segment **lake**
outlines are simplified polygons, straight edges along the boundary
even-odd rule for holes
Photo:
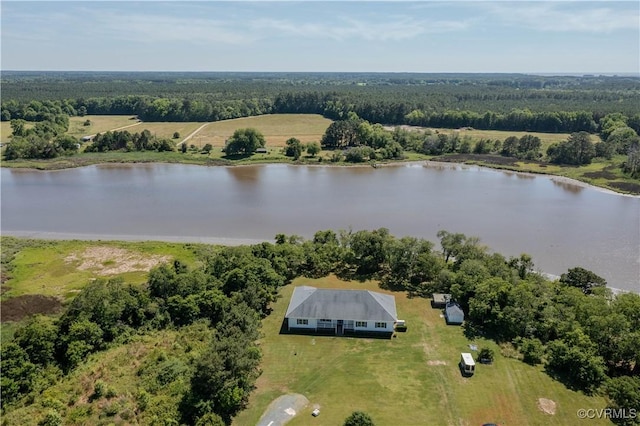
[[[310,239],[318,229],[371,229],[386,227],[396,236],[412,235],[437,242],[436,232],[441,229],[477,236],[493,250],[508,256],[527,253],[533,256],[536,269],[558,275],[575,266],[583,266],[606,278],[610,286],[640,292],[640,199],[611,193],[545,176],[526,175],[471,166],[419,163],[374,168],[367,167],[296,166],[279,164],[233,167],[208,167],[170,164],[104,165],[48,172],[1,169],[1,229],[3,234],[41,237],[95,239],[151,239],[173,241],[248,243],[273,239],[277,233],[297,234]]]

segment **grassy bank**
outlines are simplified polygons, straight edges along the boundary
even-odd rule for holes
[[[579,408],[602,408],[606,406],[604,399],[572,391],[549,377],[538,367],[532,367],[513,357],[515,352],[484,339],[468,340],[460,327],[446,325],[439,310],[432,309],[427,300],[419,298],[410,299],[403,293],[394,293],[399,317],[406,320],[409,330],[390,340],[279,334],[293,286],[284,287],[271,315],[264,320],[260,344],[263,352],[262,371],[248,408],[238,416],[234,425],[255,424],[271,401],[285,393],[301,393],[309,399],[310,405],[290,422],[291,426],[308,424],[327,425],[341,424],[353,410],[367,411],[378,425],[396,424],[471,425],[492,422],[507,425],[524,425],[611,424],[606,421],[577,419],[576,412]],[[457,366],[461,352],[469,352],[470,343],[495,350],[497,360],[491,365],[480,365],[472,378],[463,378]],[[326,288],[354,288],[380,291],[375,282],[344,282],[332,277],[314,280],[298,278],[293,285],[309,285]],[[553,400],[556,408],[555,414],[547,414],[538,407],[539,398]],[[311,412],[315,404],[320,405],[321,415],[312,420]]]
[[[496,169],[565,177],[620,193],[640,195],[640,180],[625,176],[619,166],[627,157],[619,155],[609,160],[597,159],[589,165],[579,166],[565,166],[536,161],[526,161],[513,158],[494,155],[460,154],[449,154],[437,157],[432,157],[434,160],[478,165]]]

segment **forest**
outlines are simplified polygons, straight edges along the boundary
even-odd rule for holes
[[[300,276],[313,278],[334,274],[346,280],[377,280],[381,288],[426,298],[435,292],[450,293],[466,312],[465,336],[479,335],[514,346],[525,363],[544,366],[546,373],[575,391],[606,396],[612,409],[640,410],[640,295],[633,293],[612,294],[601,277],[582,267],[571,268],[554,282],[536,272],[533,258],[525,254],[509,258],[489,250],[478,238],[443,230],[438,233],[439,247],[429,241],[411,237],[396,238],[385,228],[369,231],[318,231],[310,241],[295,235],[277,234],[274,242],[235,247],[191,246],[199,264],[189,267],[178,259],[153,268],[144,284],[136,285],[119,278],[90,281],[57,318],[34,316],[15,332],[13,340],[2,344],[3,414],[31,405],[47,388],[79,367],[91,354],[123,345],[139,336],[166,330],[185,330],[208,348],[183,359],[160,357],[154,363],[141,365],[137,371],[146,384],[135,397],[136,405],[125,415],[146,423],[160,415],[165,422],[226,425],[245,407],[260,371],[261,349],[255,344],[260,334],[260,320],[270,314],[270,305],[276,300],[280,288]],[[61,424],[67,411],[61,402],[49,399],[40,403],[50,408],[42,424]],[[155,406],[156,396],[167,385],[177,394],[179,404]],[[114,398],[113,391],[102,381],[94,383],[91,399]],[[638,424],[638,418],[617,419],[622,424]],[[3,261],[3,267],[11,261],[9,254]]]

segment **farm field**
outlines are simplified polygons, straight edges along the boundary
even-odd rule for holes
[[[162,138],[172,139],[174,142],[178,143],[185,139],[190,134],[206,123],[194,122],[143,122],[138,126],[128,129],[132,132],[140,132],[146,129],[150,131],[152,135]],[[174,140],[172,135],[176,132],[180,133],[180,137]]]
[[[251,127],[260,131],[265,136],[267,148],[285,146],[285,141],[292,137],[298,138],[302,143],[319,142],[332,121],[319,115],[309,114],[276,114],[227,120],[210,123],[190,139],[188,143],[201,147],[208,143],[216,147],[223,147],[227,138],[231,136],[236,129]]]
[[[12,133],[12,131],[11,126],[9,121],[1,121],[0,124],[0,143],[5,143],[9,141],[10,141],[10,137]]]
[[[420,298],[409,299],[404,293],[395,293],[399,318],[406,320],[409,329],[392,340],[279,334],[293,285],[284,287],[271,315],[264,320],[260,345],[263,351],[262,372],[247,409],[234,420],[237,425],[256,424],[270,402],[285,393],[301,393],[309,399],[310,404],[290,421],[287,425],[340,425],[351,412],[358,410],[368,413],[377,425],[477,425],[492,421],[502,425],[548,425],[611,424],[607,421],[578,419],[575,412],[580,408],[602,408],[606,406],[604,399],[572,391],[552,379],[539,368],[530,366],[510,356],[511,352],[506,348],[502,350],[496,343],[482,339],[470,340],[465,337],[462,328],[446,325],[438,310],[431,308],[428,300]],[[493,365],[478,365],[476,375],[463,379],[457,366],[461,352],[469,352],[469,343],[493,349],[497,357]],[[297,279],[294,284],[330,288],[360,288],[382,292],[375,282],[343,282],[334,277],[316,279]],[[540,397],[555,402],[555,414],[547,414],[538,407]],[[322,414],[312,420],[311,411],[318,405]]]
[[[140,122],[134,116],[128,115],[87,115],[83,117],[69,117],[69,129],[66,133],[72,136],[80,138],[84,136],[97,134],[127,126],[133,125]],[[86,119],[92,123],[88,126],[83,126]],[[133,131],[138,126],[135,126],[129,131]]]

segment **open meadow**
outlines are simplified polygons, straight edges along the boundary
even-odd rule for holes
[[[81,117],[69,117],[69,128],[66,134],[79,138],[84,136],[93,135],[125,127],[132,126],[131,131],[133,132],[140,122],[135,116],[129,115],[89,115]],[[89,120],[90,124],[85,126],[84,123]]]
[[[77,241],[62,241],[28,240],[4,236],[1,241],[3,253],[2,268],[1,324],[2,340],[9,338],[22,319],[34,314],[55,314],[90,282],[96,279],[121,277],[131,283],[145,283],[149,269],[162,262],[169,262],[178,257],[191,266],[196,262],[193,250],[197,245],[190,244],[157,242]]]
[[[210,123],[190,139],[187,143],[201,147],[208,143],[216,147],[223,147],[227,138],[231,137],[235,130],[242,128],[257,128],[265,137],[267,148],[274,147],[283,147],[288,139],[292,137],[298,138],[302,143],[319,142],[332,120],[313,114],[275,114],[226,120]]]
[[[324,288],[351,288],[381,291],[375,282],[345,282],[331,276],[319,279],[298,279],[281,290],[281,298],[274,304],[272,314],[264,320],[260,345],[263,352],[262,372],[247,409],[239,414],[234,423],[238,425],[256,424],[271,401],[284,394],[298,393],[306,396],[310,402],[288,425],[339,425],[353,410],[365,411],[380,425],[479,425],[490,421],[503,425],[550,425],[611,424],[601,420],[581,420],[575,415],[579,408],[603,408],[607,405],[601,397],[592,397],[570,390],[544,373],[541,368],[528,365],[515,358],[515,351],[481,338],[470,340],[466,338],[461,327],[446,325],[439,310],[431,308],[428,300],[421,298],[408,298],[405,293],[394,293],[399,317],[407,322],[408,330],[389,340],[361,338],[280,334],[283,319],[294,285],[309,285]],[[495,351],[496,359],[492,365],[478,365],[476,374],[470,378],[462,377],[457,366],[461,352],[469,352],[472,343],[481,348],[487,347]],[[311,417],[311,411],[319,406],[321,414],[316,418]],[[555,414],[546,413],[539,407],[541,400],[545,409]]]

